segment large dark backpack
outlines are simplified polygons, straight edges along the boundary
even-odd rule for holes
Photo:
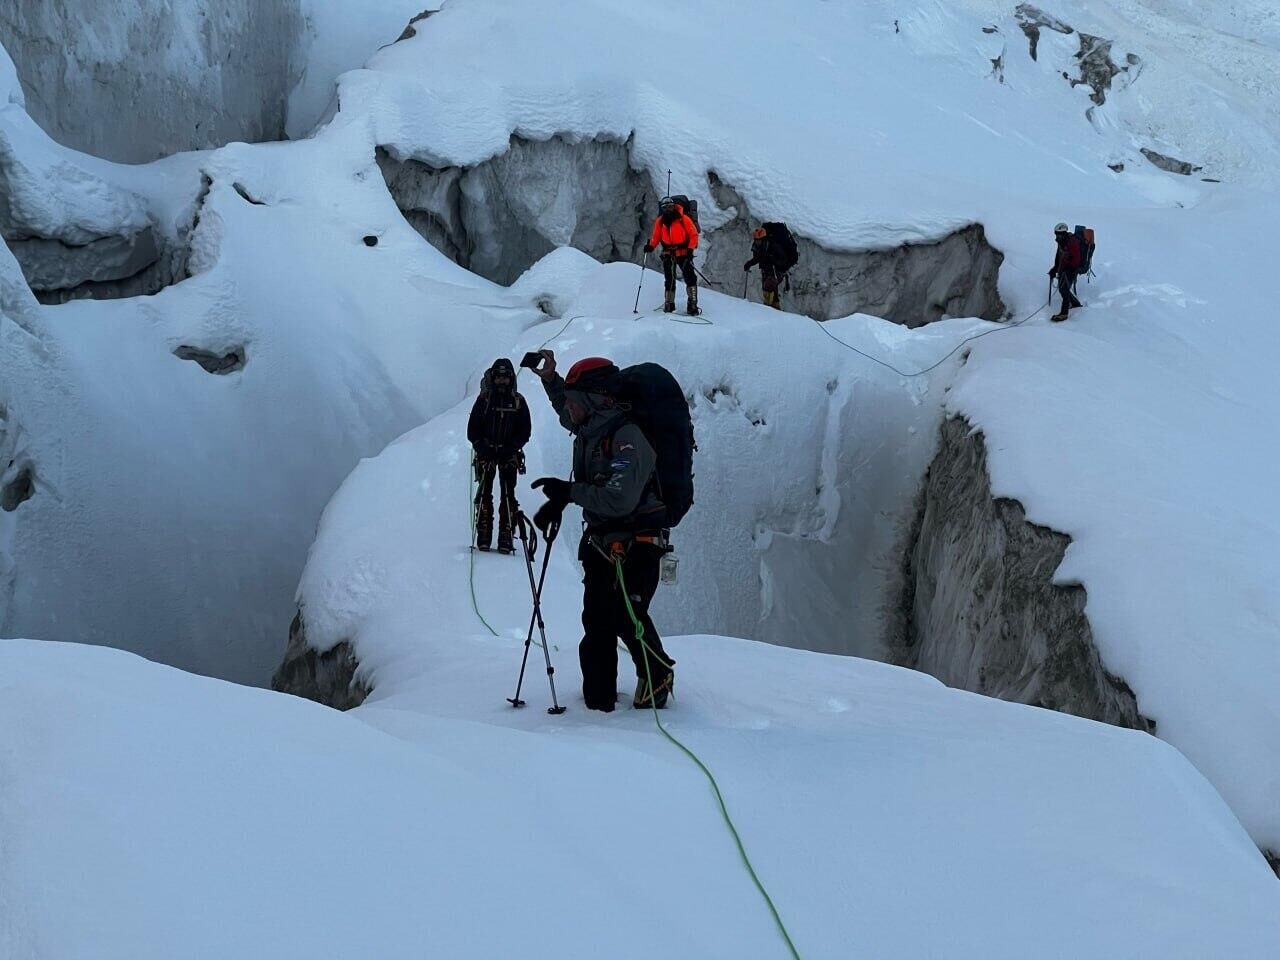
[[[1079,273],[1087,275],[1092,274],[1092,261],[1096,247],[1094,229],[1083,225],[1076,225],[1074,231],[1075,236],[1079,242],[1082,260],[1082,264]]]
[[[699,219],[697,201],[692,199],[685,195],[672,195],[663,201],[670,200],[680,205],[683,209],[685,214],[692,220],[700,232],[701,230]]]
[[[665,527],[676,527],[693,504],[693,454],[696,449],[689,406],[680,384],[668,370],[656,363],[641,363],[621,370],[614,380],[614,396],[627,412],[627,418],[639,427],[656,453],[657,494],[666,507]]]
[[[797,264],[799,257],[797,241],[785,223],[781,222],[766,222],[762,225],[766,233],[766,235],[783,254],[783,259],[777,268],[784,274]]]

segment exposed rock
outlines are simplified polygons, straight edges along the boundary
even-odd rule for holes
[[[1155,166],[1167,172],[1185,176],[1189,176],[1201,170],[1201,166],[1177,159],[1157,152],[1148,148],[1141,148],[1142,155]]]
[[[223,375],[243,369],[246,359],[244,348],[239,346],[223,354],[183,345],[174,349],[174,355],[180,359],[195,362],[210,374]]]
[[[1117,65],[1111,57],[1112,41],[1082,33],[1080,37],[1080,48],[1076,56],[1080,69],[1080,77],[1071,81],[1073,86],[1082,84],[1090,87],[1093,92],[1090,97],[1097,106],[1105,103],[1107,94],[1111,89],[1116,76],[1129,74],[1131,70],[1135,71],[1133,79],[1140,73],[1143,62],[1137,55],[1129,53],[1123,66]]]
[[[302,612],[300,609],[290,626],[288,644],[283,662],[272,677],[272,689],[302,697],[341,710],[347,710],[362,704],[373,688],[358,676],[359,663],[351,643],[345,640],[322,654],[307,644]]]
[[[252,196],[246,187],[242,184],[235,181],[232,185],[237,194],[244,200],[252,205],[259,206],[265,206],[265,202]]]
[[[0,487],[0,510],[7,512],[12,512],[17,509],[19,505],[30,499],[34,492],[34,470],[29,464],[17,464],[11,463],[3,475],[4,479],[3,487]]]
[[[513,136],[509,150],[473,168],[433,167],[413,159],[398,160],[379,150],[379,162],[395,202],[418,232],[459,264],[505,286],[557,246],[570,245],[601,261],[637,260],[657,199],[647,175],[631,167],[629,141],[605,138],[579,140],[558,136],[536,142]]]
[[[200,4],[155,0],[99,0],[90,4],[73,0],[13,0],[0,5],[0,38],[16,64],[30,114],[55,140],[82,151],[121,162],[143,162],[180,151],[220,146],[228,142],[284,139],[288,97],[301,76],[299,45],[305,26],[300,0],[209,0]]]
[[[1078,52],[1074,55],[1080,69],[1078,77],[1065,76],[1072,86],[1085,85],[1092,89],[1091,98],[1096,105],[1103,104],[1116,76],[1135,71],[1134,78],[1143,66],[1141,58],[1131,53],[1126,55],[1124,65],[1117,65],[1111,57],[1113,41],[1080,32]],[[1063,35],[1069,35],[1076,32],[1070,25],[1030,4],[1022,3],[1015,10],[1015,18],[1029,41],[1031,59],[1037,60],[1041,30],[1048,29]]]
[[[411,18],[401,35],[397,38],[396,42],[414,38],[417,34],[417,30],[414,24],[424,21],[439,11],[434,9],[427,9]]]
[[[1070,538],[1027,521],[1020,503],[991,496],[983,437],[958,417],[942,424],[940,445],[928,473],[906,563],[905,589],[892,644],[894,661],[929,673],[951,686],[1154,733],[1155,724],[1140,713],[1134,692],[1102,664],[1085,613],[1085,590],[1079,585],[1056,585],[1052,581]]]
[[[791,272],[791,290],[783,295],[788,309],[821,320],[858,312],[876,316],[914,328],[947,316],[976,316],[999,321],[1007,313],[998,291],[998,273],[1004,255],[988,244],[982,225],[972,224],[935,243],[905,244],[884,250],[834,251],[798,234],[799,262]],[[727,226],[711,234],[707,245],[706,270],[711,277],[739,277],[742,263],[750,258],[751,229],[757,225],[742,197],[713,173],[709,177],[712,195],[721,206],[735,208],[738,215]],[[748,298],[759,303],[761,294],[757,277],[748,286]]]
[[[1020,3],[1015,10],[1015,17],[1022,31],[1028,38],[1032,61],[1038,58],[1038,46],[1041,30],[1045,28],[1064,35],[1072,34],[1073,28],[1029,3]]]

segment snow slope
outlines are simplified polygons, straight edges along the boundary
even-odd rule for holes
[[[503,702],[519,656],[515,634],[528,611],[512,587],[515,559],[483,565],[481,579],[493,615],[503,639],[479,637],[465,606],[464,519],[459,515],[429,552],[433,576],[447,575],[456,600],[399,652],[433,668],[353,713],[181,673],[114,650],[18,641],[0,642],[0,718],[11,734],[0,748],[0,879],[7,898],[0,953],[15,960],[353,956],[489,958],[503,955],[651,957],[656,947],[679,956],[770,958],[787,954],[726,833],[702,775],[655,732],[648,713],[545,715],[543,686],[529,684],[530,708],[517,713]],[[1280,891],[1250,841],[1208,785],[1171,748],[1147,736],[948,690],[920,673],[717,637],[686,637],[672,643],[683,670],[680,701],[667,720],[714,768],[755,862],[804,957],[1265,956],[1280,950]],[[556,567],[556,610],[570,580]]]
[[[898,564],[916,487],[932,453],[945,395],[940,386],[961,362],[953,357],[929,376],[911,382],[836,345],[809,319],[767,310],[711,291],[704,297],[704,323],[673,322],[649,311],[661,297],[661,274],[647,271],[640,315],[630,313],[639,271],[627,264],[600,265],[567,247],[541,261],[510,289],[536,300],[550,301],[564,311],[563,318],[550,319],[494,353],[515,359],[549,341],[566,365],[582,355],[608,355],[621,365],[654,358],[670,366],[690,397],[699,452],[695,466],[697,508],[681,527],[677,539],[686,586],[662,598],[658,619],[668,632],[700,632],[713,623],[717,629],[783,645],[885,658],[882,611],[899,590]],[[418,541],[444,520],[431,511],[466,513],[468,448],[451,441],[432,454],[463,465],[443,490],[433,477],[428,502],[410,484],[398,492],[343,488],[328,509],[327,518],[360,538],[360,555],[370,557],[371,573],[359,578],[359,590],[373,590],[389,605],[418,590]],[[867,316],[828,323],[825,329],[872,353],[893,354],[903,369],[918,370],[941,359],[967,334],[994,327],[981,321],[957,320],[931,325],[928,335],[910,337],[899,327]],[[569,474],[569,444],[536,380],[522,384],[534,416],[527,477]],[[301,589],[308,620],[345,607],[351,589],[345,568],[329,573],[312,567]],[[421,530],[390,545],[382,516],[417,517]],[[406,582],[384,569],[387,549],[405,550]],[[463,437],[470,397],[448,414],[450,428]],[[390,448],[378,461],[414,457],[403,440]],[[347,635],[344,627],[326,626],[320,635],[336,641]],[[421,467],[412,458],[402,469],[415,472]],[[323,526],[316,550],[327,549]],[[365,464],[356,471],[395,468]],[[542,497],[529,495],[530,513]],[[428,435],[440,437],[436,420]]]
[[[795,3],[782,23],[772,3],[704,4],[458,0],[341,82],[341,112],[312,141],[226,149],[135,169],[95,162],[23,133],[11,141],[50,187],[50,224],[145,214],[172,223],[197,210],[191,278],[149,299],[37,308],[9,259],[0,254],[5,474],[34,464],[35,495],[0,518],[0,626],[6,633],[116,643],[190,668],[259,681],[276,657],[290,611],[288,598],[322,503],[353,464],[408,428],[455,405],[488,359],[539,342],[536,286],[588,314],[558,347],[669,360],[690,383],[717,456],[704,456],[702,511],[683,547],[685,575],[716,589],[661,610],[667,626],[875,653],[875,609],[895,528],[925,461],[951,364],[930,382],[905,382],[828,344],[811,324],[717,304],[724,326],[682,329],[631,321],[622,267],[571,293],[556,274],[593,276],[565,256],[508,293],[465,274],[418,240],[391,204],[373,160],[375,146],[440,164],[476,164],[520,136],[633,136],[633,162],[699,197],[709,226],[728,221],[705,186],[710,169],[743,195],[754,217],[779,217],[833,250],[929,238],[976,219],[1007,254],[1000,293],[1023,318],[1042,300],[1050,223],[1063,218],[1098,225],[1103,245],[1089,309],[1064,329],[1033,324],[977,343],[947,406],[987,431],[994,492],[1023,500],[1031,517],[1076,538],[1060,576],[1089,588],[1089,616],[1107,664],[1135,687],[1144,713],[1213,780],[1259,843],[1280,848],[1276,708],[1262,679],[1277,672],[1272,426],[1276,340],[1269,324],[1267,236],[1276,216],[1276,49],[1266,5],[1238,3],[1212,15],[1171,2],[1064,3],[1055,14],[1142,56],[1143,72],[1113,86],[1103,107],[1061,78],[1081,37],[1047,31],[1035,62],[1008,7],[994,3]],[[895,362],[938,356],[974,324],[962,320],[913,336],[858,317],[829,327]],[[353,579],[349,622],[313,600],[321,641],[435,576],[413,566],[397,594],[373,575]],[[216,379],[171,353],[191,341],[210,350],[247,348],[246,370]],[[653,66],[677,13],[683,43],[699,52],[692,79]],[[1162,174],[1139,156],[1148,145],[1199,163],[1222,185]],[[760,22],[768,10],[768,57],[791,85],[760,84]],[[364,628],[360,654],[375,671],[379,630]],[[103,215],[119,189],[142,199]],[[1231,36],[1238,23],[1259,24],[1256,42]],[[4,128],[22,131],[12,88]],[[388,545],[369,541],[362,556],[379,558]],[[447,495],[461,506],[463,475]],[[383,666],[381,690],[399,674]]]
[[[58,148],[9,105],[3,129],[29,163],[24,198],[38,198],[26,211],[49,231],[93,230],[135,218],[171,224],[184,216],[198,224],[189,236],[191,278],[149,298],[75,302],[51,309],[34,304],[7,250],[0,254],[5,283],[0,312],[23,322],[36,339],[8,323],[3,327],[5,484],[26,465],[33,469],[35,493],[0,525],[0,629],[7,634],[110,644],[127,635],[134,651],[187,669],[263,684],[278,658],[278,639],[292,614],[289,602],[322,506],[355,463],[461,396],[468,372],[489,352],[486,330],[506,341],[542,314],[443,259],[407,226],[389,199],[359,126],[333,129],[324,140],[273,146],[234,145],[209,154],[177,157],[149,168],[121,167]],[[245,369],[220,377],[173,356],[179,345],[245,355]]]
[[[1276,174],[1280,166],[1280,59],[1268,4],[1236,3],[1212,15],[1174,3],[1062,3],[1048,12],[1082,32],[1114,40],[1112,60],[1141,66],[1114,78],[1101,106],[1061,75],[1077,76],[1081,33],[1042,30],[1035,61],[1011,9],[995,3],[794,3],[767,59],[788,84],[761,84],[756,47],[763,3],[710,3],[679,11],[680,45],[699,52],[688,76],[662,59],[678,6],[598,0],[571,9],[549,2],[471,2],[457,0],[408,41],[393,45],[342,81],[342,108],[369,115],[379,144],[430,163],[472,165],[505,149],[511,136],[632,137],[632,163],[698,197],[706,227],[727,221],[706,184],[711,170],[743,196],[756,218],[777,218],[833,250],[931,238],[960,223],[978,219],[1007,257],[1000,292],[1022,318],[1043,298],[1052,223],[1062,218],[1099,228],[1098,282],[1083,288],[1091,307],[1063,330],[1036,325],[978,343],[946,410],[964,415],[987,435],[994,493],[1024,502],[1029,518],[1075,538],[1058,580],[1086,585],[1089,617],[1106,665],[1135,689],[1142,712],[1211,777],[1262,845],[1280,850],[1280,710],[1267,685],[1280,669],[1274,488],[1278,462],[1270,445],[1280,344],[1270,323],[1269,246],[1261,242],[1280,213]],[[761,565],[759,587],[744,578],[731,604],[685,602],[679,627],[776,637],[750,621],[779,601],[796,610],[815,581],[780,563]],[[797,507],[784,473],[769,494],[748,493],[743,514],[713,514],[714,547],[694,537],[693,564],[737,566],[761,499],[783,511]],[[825,638],[847,626],[862,639],[845,648],[871,653],[871,625],[837,603],[807,605],[830,623],[824,632],[802,617],[790,641],[832,649]],[[775,359],[799,394],[832,375],[788,333]],[[1140,155],[1147,146],[1202,164],[1215,183],[1160,172]],[[882,571],[861,554],[850,568],[832,564],[862,610],[866,575],[883,584]],[[819,508],[838,551],[861,551],[846,513],[830,503]],[[753,380],[751,331],[712,356]],[[866,442],[894,447],[899,425],[876,402]],[[465,39],[470,52],[495,67],[477,78],[449,56]],[[860,491],[899,475],[852,476],[837,453],[838,475]],[[637,339],[636,357],[676,359],[668,344]],[[572,63],[543,55],[569,36],[580,54]],[[711,482],[742,483],[743,467],[733,467]],[[816,435],[786,422],[811,452]],[[841,504],[865,518],[855,498],[841,491]],[[675,364],[684,372],[696,365],[681,351]],[[895,346],[914,359],[917,340]]]
[[[1140,157],[1141,136],[1111,114],[1129,102],[1118,93],[1089,120],[1088,87],[1070,87],[1055,68],[1069,58],[1055,43],[1078,47],[1078,36],[1045,38],[1046,55],[1032,62],[1010,8],[993,17],[998,5],[876,2],[839,6],[807,0],[790,5],[784,42],[770,45],[769,68],[788,83],[761,83],[759,59],[745,54],[759,43],[759,21],[776,8],[760,0],[702,3],[695,15],[666,0],[640,8],[620,0],[594,0],[571,7],[546,0],[452,3],[412,38],[380,51],[368,67],[342,78],[343,108],[368,113],[375,121],[378,141],[398,156],[413,156],[436,165],[472,165],[506,149],[511,134],[537,139],[557,135],[634,137],[631,160],[661,186],[670,168],[674,185],[698,198],[705,226],[713,228],[729,218],[715,206],[704,177],[710,169],[741,194],[759,219],[785,219],[798,232],[838,250],[933,238],[974,218],[991,226],[1012,203],[1079,203],[1118,209],[1191,202],[1200,192],[1194,181],[1171,182]],[[1270,161],[1277,153],[1276,126],[1257,126],[1252,101],[1219,97],[1187,118],[1203,129],[1205,138],[1176,145],[1194,158],[1210,143],[1236,143],[1246,158],[1206,176],[1273,179]],[[1009,46],[1002,84],[992,78],[982,27],[994,21]],[[698,53],[692,72],[668,68],[669,22],[681,22],[680,45]],[[1178,72],[1185,91],[1210,82],[1180,70],[1189,55],[1162,47],[1163,60],[1146,73]],[[458,68],[451,53],[464,43],[474,60],[498,66],[480,77]],[[573,67],[544,53],[569,39],[580,53]],[[1280,54],[1266,50],[1259,77],[1280,63]],[[1123,177],[1106,164],[1127,162]]]
[[[309,135],[331,107],[335,98],[337,78],[347,71],[361,67],[381,47],[396,41],[412,18],[439,5],[428,0],[381,0],[375,4],[346,0],[304,0],[302,7],[304,26],[299,42],[300,50],[301,74],[288,98],[286,130],[289,137],[295,139]]]

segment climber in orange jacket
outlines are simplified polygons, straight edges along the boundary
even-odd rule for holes
[[[661,243],[662,247],[661,258],[664,277],[664,312],[670,313],[675,310],[676,271],[678,266],[683,276],[687,292],[687,313],[692,316],[700,313],[697,302],[697,276],[693,263],[693,251],[697,248],[699,240],[698,227],[686,213],[683,206],[670,198],[665,198],[660,205],[660,213],[655,222],[649,243],[643,248],[646,254],[651,252]]]

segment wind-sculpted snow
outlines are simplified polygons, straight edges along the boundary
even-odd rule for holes
[[[703,302],[710,325],[672,322],[651,311],[660,300],[659,274],[646,272],[639,316],[631,314],[639,270],[620,263],[586,269],[585,256],[564,248],[512,287],[562,313],[506,345],[494,344],[494,354],[516,358],[547,340],[567,364],[580,356],[605,355],[622,364],[652,359],[671,367],[689,395],[699,452],[694,467],[696,507],[677,535],[683,589],[660,594],[656,615],[664,629],[688,633],[716,623],[722,631],[790,646],[883,658],[887,655],[881,611],[902,590],[897,559],[912,513],[915,491],[930,459],[945,394],[936,386],[953,372],[957,359],[904,387],[900,377],[834,344],[814,322],[709,292]],[[299,591],[308,640],[319,651],[356,636],[342,613],[381,603],[414,593],[427,603],[437,590],[453,590],[448,579],[424,588],[417,561],[421,540],[438,538],[441,524],[467,520],[466,402],[357,469],[327,509],[312,556],[334,557],[339,566],[313,561]],[[912,334],[871,317],[851,317],[825,326],[868,352],[896,353],[899,362],[920,368],[943,357],[963,336],[992,326],[971,319],[931,325],[932,336]],[[568,475],[569,442],[537,383],[523,384],[535,420],[526,481],[547,474]],[[402,528],[393,567],[384,556],[391,518]],[[370,558],[356,575],[346,566],[353,555]],[[355,653],[381,682],[362,642]],[[423,475],[422,486],[403,484],[404,474]],[[527,492],[521,496],[531,509],[541,498]]]
[[[488,351],[482,330],[508,338],[542,313],[446,262],[405,224],[383,187],[371,150],[335,130],[329,140],[269,148],[234,146],[209,155],[175,159],[147,172],[70,156],[114,190],[138,180],[151,222],[172,223],[184,206],[192,218],[188,278],[150,298],[76,302],[40,310],[9,276],[10,295],[38,325],[39,340],[9,334],[20,348],[0,353],[0,381],[13,397],[5,430],[20,429],[25,460],[33,465],[33,493],[2,519],[7,591],[0,602],[0,628],[4,633],[108,643],[127,635],[132,650],[188,669],[264,684],[277,660],[274,639],[293,614],[291,596],[321,508],[352,465],[416,423],[455,402],[470,371]],[[217,377],[181,355],[234,359]],[[70,220],[58,210],[39,221],[51,231]],[[381,238],[372,249],[361,241],[369,233]]]
[[[478,578],[501,637],[486,636],[464,606],[423,604],[408,594],[363,623],[367,638],[387,654],[388,679],[365,705],[344,715],[300,700],[183,674],[116,651],[25,641],[0,642],[0,722],[10,734],[0,755],[0,876],[8,900],[0,954],[139,960],[342,956],[551,959],[581,953],[575,943],[623,960],[649,960],[656,949],[640,918],[660,917],[662,950],[685,957],[786,957],[786,949],[744,869],[701,773],[655,730],[648,712],[544,714],[545,688],[529,683],[525,711],[507,705],[528,612],[516,559],[487,557]],[[1170,747],[1149,736],[950,690],[921,674],[846,657],[830,657],[709,635],[671,639],[682,674],[666,723],[714,769],[750,855],[803,957],[1004,959],[1094,956],[1267,957],[1280,952],[1280,887],[1214,790]],[[456,515],[419,553],[422,592],[463,598],[466,566],[456,539],[466,519]],[[573,626],[574,569],[554,559],[548,594],[556,639]],[[570,644],[554,653],[563,668],[573,660]],[[412,613],[427,608],[435,618],[413,624]]]

